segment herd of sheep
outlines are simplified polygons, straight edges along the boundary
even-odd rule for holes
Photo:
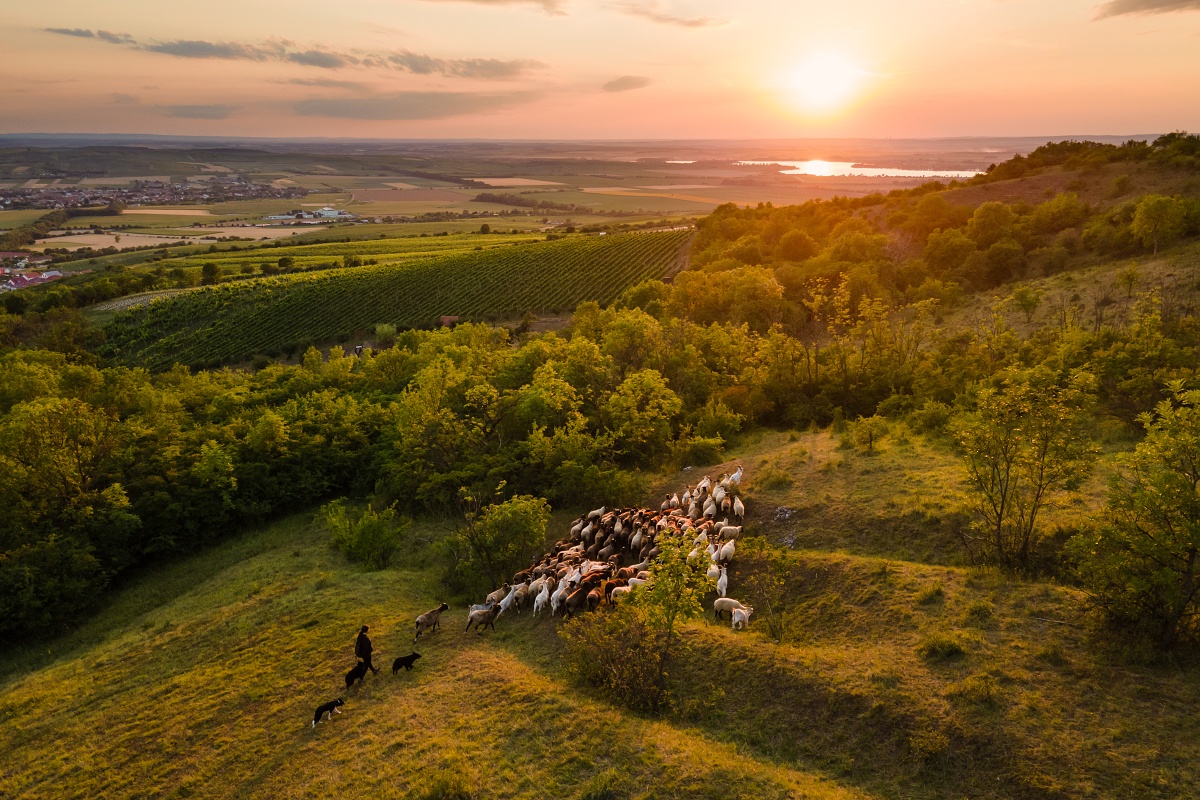
[[[613,604],[653,579],[649,566],[660,550],[656,543],[661,535],[693,537],[689,561],[704,557],[710,562],[706,573],[718,592],[713,613],[719,618],[728,613],[734,629],[746,629],[754,609],[728,596],[728,566],[734,557],[745,514],[745,506],[738,493],[743,473],[742,467],[714,482],[708,475],[680,494],[667,495],[659,509],[631,508],[612,510],[601,507],[574,521],[567,537],[559,541],[532,566],[514,575],[511,581],[488,595],[484,602],[470,607],[465,631],[494,629],[495,620],[510,609],[516,613],[531,606],[535,617],[548,609],[550,617],[561,614],[568,619],[579,612],[592,611],[604,604]],[[432,612],[417,619],[415,639],[437,623]]]

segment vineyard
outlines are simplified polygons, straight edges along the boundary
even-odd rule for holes
[[[240,281],[173,295],[119,313],[107,327],[107,355],[125,363],[163,370],[177,363],[200,367],[247,359],[256,354],[287,354],[306,342],[347,341],[383,322],[404,328],[434,325],[443,314],[476,321],[515,317],[527,311],[539,314],[570,309],[586,299],[608,304],[628,287],[648,278],[665,276],[683,260],[691,234],[687,230],[661,233],[635,233],[604,237],[573,237],[554,242],[521,244],[416,261]]]
[[[353,256],[366,260],[373,259],[383,264],[506,246],[518,242],[537,242],[541,237],[531,234],[497,234],[483,235],[472,233],[446,236],[412,236],[350,241],[286,244],[286,239],[270,245],[254,244],[236,249],[223,249],[209,253],[196,253],[181,257],[161,259],[155,266],[170,270],[177,267],[198,269],[204,263],[214,263],[227,275],[237,274],[247,265],[257,267],[264,263],[274,263],[285,257],[292,259],[293,267],[302,268],[340,264],[345,256]]]

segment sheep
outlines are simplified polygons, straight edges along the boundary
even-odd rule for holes
[[[469,613],[476,611],[486,610],[491,608],[497,604],[489,600],[488,602],[481,604],[474,604],[469,607]]]
[[[722,573],[721,569],[714,563],[707,568],[706,577],[710,580],[717,580]]]
[[[719,597],[723,598],[726,596],[728,585],[728,577],[726,567],[722,566],[720,569],[720,577],[718,578],[716,586]]]
[[[734,609],[731,613],[731,622],[733,630],[744,630],[748,629],[748,625],[749,619],[753,612],[753,607],[746,607],[743,609]]]
[[[591,511],[587,516],[588,521],[595,520],[601,518],[606,512],[607,508],[603,506],[598,509]]]
[[[737,470],[730,476],[729,481],[732,486],[736,486],[740,485],[740,481],[742,477],[743,473],[743,468],[739,464]]]
[[[498,605],[494,605],[488,608],[473,611],[469,614],[466,627],[463,633],[469,632],[473,624],[478,634],[481,634],[480,627],[482,625],[485,631],[489,626],[494,630],[494,620],[499,616],[503,609]]]
[[[494,591],[486,596],[486,601],[497,603],[501,602],[510,591],[511,586],[506,581],[501,588]]]
[[[649,582],[647,578],[638,577],[634,577],[627,580],[629,587],[633,587],[645,585]]]
[[[731,540],[724,544],[719,551],[718,561],[727,563],[733,559],[735,551],[735,540]]]
[[[514,588],[514,600],[513,605],[519,615],[522,607],[528,605],[531,596],[530,591],[530,584],[526,582]]]
[[[746,606],[735,599],[727,597],[723,597],[715,600],[713,604],[714,614],[715,618],[719,620],[722,619],[722,614],[727,612],[732,614],[733,610],[740,609],[745,610]]]
[[[610,594],[609,603],[615,605],[619,597],[622,597],[631,593],[633,588],[632,584],[631,586],[618,586],[613,588]]]
[[[568,594],[571,584],[566,581],[562,581],[551,596],[551,618],[558,613],[559,607],[563,605]]]
[[[515,605],[518,588],[519,587],[513,586],[507,595],[500,601],[499,606],[501,612],[507,611]],[[519,608],[517,608],[517,613],[519,614]]]
[[[740,521],[744,519],[745,511],[744,505],[740,497],[735,496],[733,500],[732,509],[734,516],[738,518]]]
[[[415,624],[416,628],[416,633],[414,637],[414,643],[425,630],[436,631],[440,625],[440,614],[449,609],[449,605],[443,602],[440,606],[417,617]]]
[[[673,494],[669,500],[671,509],[678,509],[681,505],[681,501],[678,494]]]
[[[718,485],[713,492],[712,497],[713,501],[718,505],[722,503],[726,495],[726,490],[722,486]]]
[[[736,540],[741,534],[744,526],[736,526],[724,525],[719,530],[719,535],[722,540]]]
[[[666,495],[663,502],[660,505],[660,511],[664,512],[671,508],[671,495]]]

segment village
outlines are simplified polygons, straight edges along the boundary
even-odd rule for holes
[[[309,190],[299,187],[253,183],[240,176],[192,177],[174,183],[168,178],[157,180],[128,180],[126,186],[82,186],[73,181],[60,183],[52,178],[47,185],[37,185],[37,181],[28,181],[23,187],[0,189],[0,210],[74,208],[120,204],[127,206],[212,203],[239,200],[304,198]],[[120,183],[122,179],[116,178],[111,183]]]

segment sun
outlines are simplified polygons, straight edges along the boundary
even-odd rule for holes
[[[845,55],[834,51],[819,51],[811,54],[788,74],[786,81],[787,90],[798,105],[805,111],[815,114],[827,114],[841,109],[853,100],[862,89],[868,76],[867,72]]]

